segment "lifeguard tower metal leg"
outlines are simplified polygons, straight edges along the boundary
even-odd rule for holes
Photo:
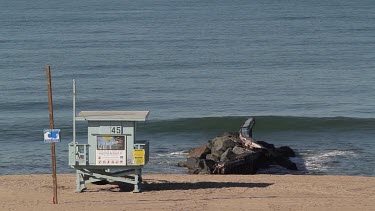
[[[141,192],[142,169],[149,159],[149,142],[144,140],[136,140],[136,122],[142,121],[146,121],[150,111],[83,111],[76,115],[75,108],[75,82],[73,79],[73,142],[69,144],[69,165],[76,170],[76,192],[81,192],[86,188],[85,184],[95,182],[109,180],[133,184],[134,188],[133,192]],[[84,120],[88,121],[88,140],[87,144],[78,144],[75,139],[75,126],[76,120]]]
[[[116,172],[117,173],[96,173],[92,170],[90,171],[83,169],[79,170],[77,170],[76,175],[76,192],[81,192],[85,190],[86,188],[85,184],[90,183],[109,180],[127,183],[133,184],[134,188],[133,192],[136,193],[141,191],[141,169],[128,170]],[[132,172],[135,176],[130,176],[127,174],[131,174]]]

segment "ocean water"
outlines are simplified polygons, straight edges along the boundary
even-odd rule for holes
[[[283,169],[262,170],[263,173],[278,173],[360,175],[374,176],[375,144],[375,51],[375,2],[369,0],[355,1],[343,0],[319,1],[276,1],[272,0],[252,1],[184,1],[178,0],[128,1],[124,0],[100,1],[8,1],[0,0],[0,174],[14,174],[47,173],[51,171],[50,146],[43,143],[42,131],[49,126],[45,68],[47,64],[51,65],[56,128],[62,129],[63,141],[57,145],[57,173],[73,172],[68,165],[67,156],[68,144],[72,139],[72,78],[77,80],[77,110],[151,110],[150,121],[139,126],[140,138],[151,140],[150,162],[144,170],[149,173],[185,173],[174,165],[184,158],[186,150],[200,145],[226,131],[237,131],[247,116],[255,116],[257,122],[254,131],[254,138],[267,141],[278,146],[287,145],[296,150],[298,157],[294,159],[301,170],[297,172],[288,172]],[[77,137],[80,144],[86,141],[86,123],[78,123],[77,128]]]

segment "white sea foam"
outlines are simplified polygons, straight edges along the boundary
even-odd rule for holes
[[[185,158],[188,153],[185,151],[175,151],[177,152],[165,153],[166,154],[162,153],[158,153],[153,155],[153,157],[151,154],[151,157],[156,158],[162,158],[166,159],[171,158]]]
[[[188,154],[186,151],[176,151],[178,152],[173,152],[169,154],[171,155],[184,155],[184,156]]]
[[[303,156],[305,163],[306,169],[309,171],[316,171],[323,172],[329,169],[330,167],[330,162],[332,162],[339,157],[345,157],[352,158],[358,155],[354,151],[348,150],[326,150],[328,151],[324,151],[313,154],[307,153]]]

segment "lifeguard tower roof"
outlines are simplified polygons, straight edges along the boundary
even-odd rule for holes
[[[148,117],[149,113],[149,111],[81,111],[76,118],[76,120],[80,120],[81,121],[85,120],[90,121],[146,121]]]

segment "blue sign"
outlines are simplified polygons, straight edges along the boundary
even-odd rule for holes
[[[45,129],[44,132],[44,142],[47,143],[58,142],[62,141],[60,139],[60,129]]]

